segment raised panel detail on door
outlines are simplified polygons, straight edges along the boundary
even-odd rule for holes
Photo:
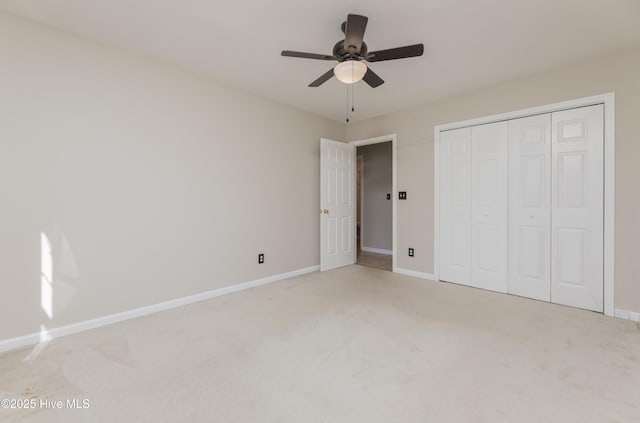
[[[585,283],[583,271],[584,267],[585,252],[585,230],[573,228],[557,228],[557,242],[558,250],[563,251],[562,258],[557,264],[557,282],[562,285],[571,285],[584,287]]]
[[[551,133],[551,114],[535,116],[511,120],[509,124],[509,197],[508,226],[509,230],[508,277],[508,293],[550,302],[551,295],[550,288],[550,235]]]
[[[603,311],[603,202],[604,117],[602,104],[552,113],[552,206],[551,210],[552,228],[551,233],[552,247],[551,298],[552,302],[596,311]]]
[[[467,207],[467,201],[468,191],[467,187],[468,181],[468,175],[467,173],[468,163],[454,163],[456,162],[450,164],[449,177],[449,181],[450,205],[456,207]]]
[[[558,153],[557,159],[558,195],[558,206],[561,208],[584,208],[584,203],[585,191],[587,182],[586,179],[586,158],[586,152],[582,151],[578,152],[572,152]]]
[[[470,264],[469,260],[470,238],[470,232],[469,228],[470,220],[471,203],[470,194],[471,190],[470,171],[470,150],[471,132],[470,127],[441,132],[440,145],[440,243],[440,279],[446,281],[468,285],[470,278]]]
[[[545,172],[550,170],[547,163],[548,159],[544,154],[535,154],[530,156],[525,155],[520,157],[520,170],[515,172],[521,178],[520,185],[520,206],[530,208],[545,208],[549,209],[549,201],[544,197],[549,194],[549,190],[545,183],[550,178],[546,178]]]
[[[500,257],[499,246],[500,248],[500,240],[497,235],[499,232],[496,224],[477,224],[474,231],[475,239],[471,242],[478,243],[486,247],[475,251],[478,255],[476,262],[478,270],[485,272],[499,272],[499,266],[503,261]]]
[[[471,129],[471,189],[472,193],[471,234],[471,286],[502,292],[507,292],[507,149],[508,122],[499,122],[490,124],[475,126]]]
[[[558,130],[559,134],[558,139],[558,143],[563,143],[575,141],[580,141],[586,135],[585,130],[585,122],[580,119],[571,121],[571,120],[560,122],[558,124]]]
[[[327,238],[326,247],[326,253],[333,255],[337,254],[338,238],[338,232],[337,217],[327,217],[327,222],[325,231],[324,231]]]
[[[549,250],[548,242],[549,238],[547,234],[548,229],[543,226],[530,226],[520,225],[516,240],[519,249],[518,262],[514,263],[514,270],[517,270],[516,277],[532,278],[549,280],[549,261],[546,254]],[[549,287],[546,291],[549,292]]]
[[[343,206],[348,206],[352,205],[352,197],[353,193],[351,188],[353,184],[352,178],[351,177],[353,172],[352,169],[341,169],[341,180],[342,186],[341,188],[342,198],[341,198]]]
[[[349,216],[345,216],[340,218],[341,222],[341,235],[342,237],[340,245],[340,252],[344,253],[348,253],[353,251],[351,243],[353,237],[351,233],[352,229],[351,223],[353,219]]]

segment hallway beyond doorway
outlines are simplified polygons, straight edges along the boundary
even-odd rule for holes
[[[358,253],[356,263],[360,265],[377,268],[383,270],[392,271],[392,256],[390,255],[376,253],[359,250],[358,249]]]

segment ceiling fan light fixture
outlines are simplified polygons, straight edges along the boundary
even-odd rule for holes
[[[352,84],[359,81],[363,78],[367,71],[367,66],[363,62],[355,60],[346,60],[336,65],[333,70],[336,77],[340,82],[347,84]]]

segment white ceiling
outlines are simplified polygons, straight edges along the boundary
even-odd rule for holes
[[[349,12],[370,17],[364,40],[371,51],[424,42],[425,52],[423,57],[376,63],[370,65],[387,83],[373,90],[362,82],[355,85],[356,112],[350,119],[354,121],[427,103],[433,100],[604,54],[640,45],[640,0],[306,0],[235,0],[231,1],[213,0],[120,0],[98,1],[74,0],[0,0],[0,8],[91,39],[154,57],[209,76],[214,79],[340,121],[345,119],[345,86],[334,79],[317,88],[307,88],[309,83],[332,67],[332,62],[280,57],[280,51],[284,49],[330,54],[334,43],[344,37],[339,28]]]

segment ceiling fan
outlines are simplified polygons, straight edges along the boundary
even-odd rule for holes
[[[345,39],[337,42],[334,46],[332,55],[317,54],[285,50],[281,52],[282,56],[332,61],[337,60],[338,64],[310,84],[309,87],[318,87],[335,75],[338,80],[347,84],[351,84],[363,79],[371,88],[376,88],[385,82],[362,61],[375,62],[422,56],[424,49],[423,43],[372,52],[368,52],[367,45],[363,40],[368,18],[360,15],[349,14],[346,22],[342,22],[342,31],[345,35]]]

